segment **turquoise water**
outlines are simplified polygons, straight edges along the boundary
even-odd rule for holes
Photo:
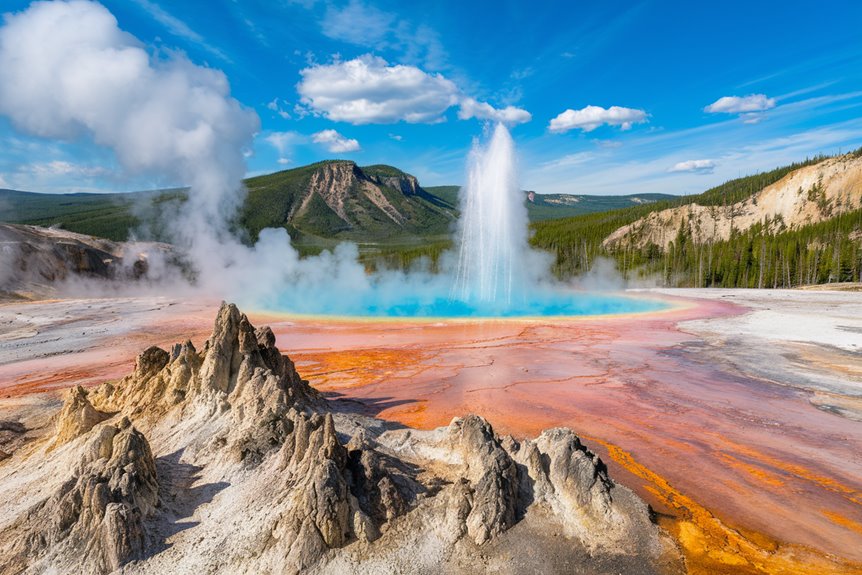
[[[531,294],[527,297],[517,298],[507,304],[492,302],[470,302],[418,293],[385,294],[385,298],[374,290],[335,301],[331,298],[287,298],[274,306],[277,311],[302,314],[364,317],[377,318],[497,318],[585,316],[647,312],[665,309],[668,305],[660,301],[628,297],[623,295],[553,289]]]

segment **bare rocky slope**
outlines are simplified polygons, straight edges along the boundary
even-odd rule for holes
[[[296,240],[310,237],[377,241],[395,236],[407,237],[448,234],[455,218],[455,207],[424,190],[415,177],[390,166],[383,165],[360,167],[351,161],[332,160],[246,180],[249,192],[242,209],[240,221],[253,237],[264,227],[285,227]]]
[[[616,230],[604,240],[603,247],[617,249],[627,246],[641,248],[654,244],[665,250],[683,228],[696,244],[730,239],[733,230],[744,231],[761,223],[770,234],[785,229],[795,229],[831,218],[843,213],[862,208],[862,155],[843,155],[798,169],[743,201],[725,206],[705,206],[693,203],[652,213],[630,224]]]
[[[487,421],[471,415],[433,431],[416,431],[361,415],[344,403],[328,401],[300,378],[289,358],[278,351],[270,328],[255,329],[234,305],[221,306],[211,336],[199,351],[189,340],[167,350],[151,347],[139,355],[133,372],[119,382],[69,390],[52,432],[13,444],[0,469],[0,573],[325,573],[680,573],[685,568],[671,539],[651,522],[649,508],[629,490],[612,482],[603,463],[569,429],[552,429],[529,441],[497,436]]]
[[[179,272],[171,262],[173,250],[165,244],[116,242],[64,230],[25,225],[0,224],[0,295],[23,297],[53,295],[58,287],[88,280],[116,280],[121,281],[140,280],[148,277],[155,279],[168,272],[167,267],[174,267],[173,272]]]

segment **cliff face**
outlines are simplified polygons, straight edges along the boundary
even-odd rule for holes
[[[396,236],[438,234],[447,233],[455,216],[453,207],[425,191],[415,177],[388,166],[371,166],[362,168],[350,161],[327,161],[307,167],[248,180],[250,195],[245,207],[245,219],[252,226],[287,226],[299,232],[320,237],[332,237],[366,239]],[[261,213],[265,206],[276,207],[271,213]]]
[[[418,186],[414,177],[405,175],[397,177],[369,177],[357,166],[351,162],[327,162],[312,173],[306,195],[299,208],[291,217],[299,219],[307,215],[311,199],[317,196],[348,226],[355,226],[364,214],[358,212],[377,209],[397,226],[403,226],[406,218],[387,198],[382,188],[390,188],[404,194],[404,190],[414,191]]]
[[[26,225],[0,224],[0,293],[14,294],[25,296],[30,294],[50,295],[60,284],[89,279],[104,280],[135,281],[146,278],[151,272],[153,260],[158,260],[158,268],[173,257],[171,248],[165,244],[116,242],[63,230]]]
[[[692,204],[655,212],[615,231],[603,241],[603,246],[615,248],[630,246],[642,248],[652,243],[664,249],[674,240],[682,227],[696,244],[729,239],[733,230],[744,231],[763,222],[768,230],[773,232],[785,227],[791,229],[822,221],[862,207],[862,158],[848,155],[829,159],[819,163],[801,168],[789,174],[779,181],[754,194],[744,201],[726,206],[704,206]]]
[[[40,573],[50,566],[60,572],[108,573],[122,567],[124,573],[234,572],[241,573],[480,572],[484,571],[561,573],[579,569],[595,573],[674,573],[683,571],[677,551],[666,535],[652,523],[645,503],[609,478],[604,464],[568,429],[549,430],[532,441],[497,436],[488,422],[477,416],[454,419],[449,426],[426,432],[402,428],[347,411],[323,398],[298,375],[291,360],[279,352],[269,328],[255,329],[234,305],[221,306],[211,336],[199,351],[188,341],[167,350],[149,348],[139,356],[134,371],[118,383],[69,391],[52,435],[17,451],[1,463],[0,573]]]

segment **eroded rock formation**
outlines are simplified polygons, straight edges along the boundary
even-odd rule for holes
[[[41,572],[49,566],[79,565],[84,573],[174,573],[220,571],[236,573],[359,572],[473,572],[477,570],[565,572],[567,566],[589,562],[593,572],[670,573],[681,566],[670,540],[650,522],[647,507],[627,490],[612,483],[601,460],[584,447],[570,430],[556,429],[522,442],[497,436],[487,421],[473,414],[432,432],[405,429],[347,411],[327,402],[299,376],[292,362],[277,349],[270,329],[255,329],[233,304],[221,306],[211,335],[199,352],[189,341],[165,350],[150,347],[139,356],[131,375],[88,391],[76,387],[68,393],[53,436],[30,457],[16,456],[0,466],[0,480],[12,464],[23,477],[1,498],[30,497],[31,505],[10,505],[0,528],[0,557],[4,573]]]
[[[122,283],[135,283],[181,276],[182,271],[178,259],[169,245],[150,242],[117,242],[64,230],[37,226],[0,223],[0,296],[11,295],[17,297],[49,296],[59,291],[78,292],[97,285],[104,288],[105,279]]]
[[[142,557],[148,544],[143,523],[155,513],[158,506],[158,481],[153,456],[146,438],[125,417],[114,425],[100,425],[77,450],[77,463],[65,481],[46,499],[35,504],[0,533],[0,547],[4,560],[3,574],[27,571],[44,572],[49,566],[78,565],[83,573],[109,573],[132,559]],[[66,404],[80,401],[80,396],[74,393]],[[72,412],[64,408],[64,413]]]

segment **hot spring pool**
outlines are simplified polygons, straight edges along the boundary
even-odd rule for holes
[[[367,318],[460,318],[464,319],[538,317],[571,317],[652,312],[667,309],[670,304],[658,300],[615,294],[554,289],[532,294],[528,297],[516,298],[506,304],[495,302],[467,302],[445,297],[430,297],[426,294],[403,293],[399,294],[359,293],[341,300],[309,298],[298,302],[296,297],[282,298],[268,307],[270,311],[302,315],[329,316]]]

